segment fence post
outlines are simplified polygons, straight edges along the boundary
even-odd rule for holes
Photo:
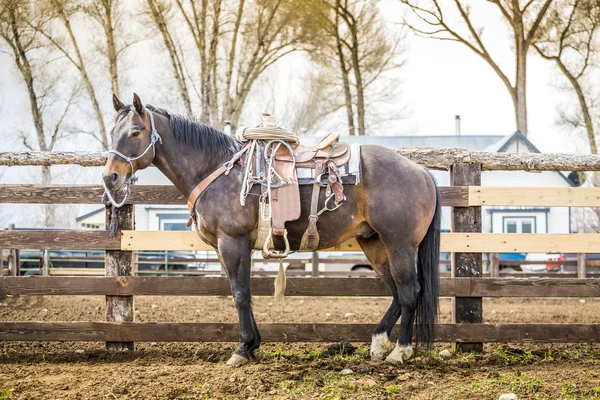
[[[106,319],[109,322],[134,322],[134,296],[106,296],[106,306],[107,304]],[[132,263],[133,251],[105,250],[105,276],[130,276],[132,273]],[[121,235],[121,230],[130,230],[134,229],[134,205],[123,205],[117,212],[118,216],[118,226],[117,235]],[[108,351],[120,351],[135,350],[135,344],[132,342],[106,342],[106,347]],[[106,228],[110,226],[111,206],[106,206]]]
[[[20,276],[20,249],[9,249],[8,262],[8,266],[11,276]],[[9,224],[8,230],[15,230],[15,224]]]
[[[1,247],[0,250],[0,276],[4,276],[4,251]],[[8,271],[7,272],[8,274]]]
[[[499,265],[499,254],[497,253],[490,253],[490,277],[496,278],[500,276]]]
[[[312,276],[314,277],[318,277],[319,275],[319,255],[316,251],[312,253],[312,262],[311,260],[312,267]]]
[[[584,253],[578,253],[577,256],[577,277],[583,279],[587,278],[586,269],[586,254]]]
[[[482,232],[482,226],[481,207],[452,207],[451,228],[452,232]],[[453,322],[458,323],[482,323],[482,297],[454,297],[453,302]],[[482,253],[452,253],[452,278],[463,277],[482,277]],[[481,164],[469,163],[455,163],[451,168],[450,182],[454,186],[481,186]],[[461,343],[457,345],[465,352],[483,352],[483,343]]]

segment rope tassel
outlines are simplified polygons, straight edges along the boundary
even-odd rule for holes
[[[286,287],[286,276],[285,269],[282,262],[282,258],[279,261],[279,271],[277,276],[274,282],[274,300],[279,303],[283,303],[285,301],[284,296],[285,291]]]

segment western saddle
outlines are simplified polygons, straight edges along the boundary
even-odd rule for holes
[[[345,199],[342,180],[339,169],[350,161],[350,146],[346,143],[338,143],[339,133],[333,132],[324,137],[317,145],[307,146],[300,144],[296,135],[276,126],[274,117],[269,114],[263,114],[263,123],[256,127],[240,127],[235,134],[239,141],[246,142],[243,147],[233,158],[198,185],[189,197],[188,206],[192,215],[194,205],[201,192],[215,179],[223,173],[228,174],[238,160],[243,157],[242,167],[244,174],[240,202],[244,206],[246,197],[255,183],[261,185],[259,228],[259,233],[254,245],[254,249],[261,249],[265,258],[286,258],[290,251],[285,222],[299,220],[301,210],[300,192],[297,172],[297,168],[312,169],[313,186],[308,224],[301,241],[300,250],[313,251],[317,249],[320,241],[317,224],[320,215],[327,211],[333,211],[340,207]],[[285,251],[273,251],[272,236],[281,236],[285,244]],[[320,192],[322,187],[326,187],[324,206],[319,210]],[[328,179],[322,183],[326,174]]]

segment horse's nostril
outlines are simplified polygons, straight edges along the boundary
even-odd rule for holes
[[[118,182],[119,178],[119,175],[116,173],[111,173],[109,174],[104,176],[103,179],[106,185],[110,188],[111,188],[115,187]]]

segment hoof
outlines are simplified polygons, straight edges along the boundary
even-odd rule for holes
[[[249,359],[240,355],[234,353],[227,362],[226,364],[231,367],[239,367],[248,363]]]
[[[370,353],[371,355],[371,360],[384,360],[389,353],[395,348],[395,343],[390,341],[387,332],[381,332],[383,333],[376,334],[372,336],[372,340]]]
[[[393,351],[387,356],[385,360],[390,363],[395,364],[401,364],[406,361],[412,356],[413,352],[412,346],[400,346],[396,345]]]

